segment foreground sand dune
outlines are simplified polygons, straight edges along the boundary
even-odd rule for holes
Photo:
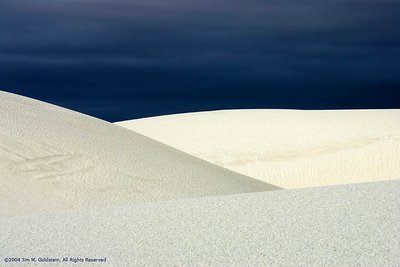
[[[7,246],[0,245],[0,256],[19,255],[23,252],[26,257],[46,257],[53,258],[72,257],[107,258],[107,263],[111,266],[398,266],[400,251],[400,181],[382,182],[266,192],[149,203],[139,203],[132,205],[46,215],[0,218],[0,240],[6,240]]]
[[[396,179],[400,179],[400,110],[350,110],[328,111],[270,110],[228,110],[222,111],[190,113],[156,117],[121,122],[117,124],[145,135],[176,148],[220,166],[251,177],[286,188],[295,188]]]
[[[42,211],[53,211],[94,206],[105,206],[136,201],[162,200],[269,190],[278,189],[276,187],[219,167],[198,159],[146,137],[110,123],[42,102],[0,91],[0,215],[11,215],[31,213]]]

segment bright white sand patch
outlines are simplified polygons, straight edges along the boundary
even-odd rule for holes
[[[138,203],[133,205],[64,213],[0,218],[0,256],[5,257],[9,256],[42,257],[85,257],[100,258],[107,257],[107,263],[111,266],[288,266],[398,266],[400,251],[400,181],[385,182],[277,191],[159,202],[153,203]]]
[[[325,111],[273,110],[229,110],[221,111],[192,113],[155,117],[121,122],[117,124],[145,135],[202,159],[242,174],[286,188],[295,188],[398,179],[400,178],[400,110],[359,110]]]
[[[275,187],[248,177],[232,172],[198,159],[141,135],[104,121],[55,106],[31,99],[3,92],[0,93],[0,215],[11,215],[31,213],[42,211],[53,211],[94,206],[105,206],[136,201],[161,200],[249,192],[277,189]]]

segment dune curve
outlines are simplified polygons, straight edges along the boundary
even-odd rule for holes
[[[97,206],[101,207],[130,202],[164,200],[260,191],[278,189],[278,187],[232,172],[191,156],[146,137],[110,123],[66,109],[28,98],[0,91],[0,215],[6,216],[39,212],[56,211]]]

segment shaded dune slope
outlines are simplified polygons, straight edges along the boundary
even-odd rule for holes
[[[279,189],[274,186],[230,171],[201,160],[144,136],[107,122],[59,107],[35,100],[0,91],[0,215],[24,214],[43,211],[63,210],[94,206],[105,206],[138,201],[152,201],[239,193]]]

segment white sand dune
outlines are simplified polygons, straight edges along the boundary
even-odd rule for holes
[[[395,266],[399,264],[400,246],[400,180],[289,190],[275,190],[277,187],[214,165],[122,127],[59,107],[0,91],[0,266],[23,266],[36,265],[43,259],[69,259],[67,263],[45,263],[50,266],[77,265],[70,260],[101,259],[106,258],[106,263],[84,263],[93,266],[324,266]],[[255,177],[278,182],[283,185],[298,186],[344,183],[399,178],[399,110],[382,111],[311,112],[289,111],[233,111],[190,114],[134,121],[134,127],[141,125],[153,135],[168,136],[166,144],[203,153],[200,158],[217,158],[219,164],[233,169],[241,167]],[[36,258],[36,263],[5,263],[3,259],[8,258]],[[179,140],[171,144],[168,139]]]
[[[374,181],[400,179],[400,110],[348,110],[326,111],[274,110],[228,110],[222,111],[190,113],[156,117],[121,122],[117,124],[145,135],[202,159],[242,174],[286,188],[295,188]]]
[[[119,206],[103,209],[95,209],[46,215],[0,218],[0,256],[48,257],[53,258],[71,257],[107,258],[108,266],[398,266],[400,251],[400,181],[382,182],[266,192],[149,203],[138,203],[128,206]]]
[[[213,165],[143,136],[110,123],[42,102],[0,91],[0,215],[12,215],[97,206],[101,207],[137,201],[151,201],[260,191],[278,189],[276,187]]]

